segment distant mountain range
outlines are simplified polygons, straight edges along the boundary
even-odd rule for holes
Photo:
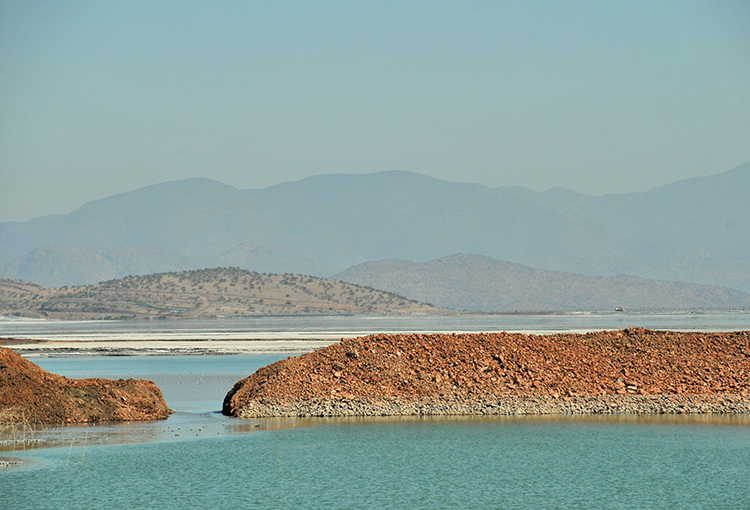
[[[455,255],[423,263],[417,263],[401,260],[386,260],[366,263],[352,267],[332,278],[384,290],[422,302],[458,310],[485,311],[576,310],[614,310],[618,307],[627,308],[685,308],[750,307],[750,294],[719,287],[651,280],[632,276],[594,277],[568,273],[537,270],[526,266],[500,261],[482,255]]]
[[[408,172],[385,172],[362,175],[324,175],[261,189],[242,190],[203,178],[168,182],[91,202],[69,214],[42,217],[26,222],[0,222],[0,276],[54,286],[90,283],[135,274],[223,266],[239,266],[253,271],[331,276],[359,263],[396,258],[421,263],[460,253],[472,253],[543,270],[606,277],[623,274],[645,278],[718,286],[750,293],[750,162],[722,174],[685,180],[644,192],[591,197],[559,188],[540,193],[517,187],[491,188],[474,184],[448,182]]]

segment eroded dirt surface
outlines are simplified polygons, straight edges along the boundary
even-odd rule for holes
[[[72,423],[114,421],[141,421],[167,418],[171,413],[159,389],[153,381],[129,379],[125,380],[89,379],[75,380],[47,372],[8,348],[0,347],[0,422],[59,423]]]
[[[553,397],[665,395],[750,395],[750,332],[714,333],[692,333],[653,331],[639,328],[578,334],[558,334],[546,336],[501,333],[483,334],[381,335],[347,339],[316,352],[277,362],[238,382],[225,398],[224,414],[239,416],[247,406],[297,403],[303,401],[345,401],[349,399],[388,399],[516,397]]]

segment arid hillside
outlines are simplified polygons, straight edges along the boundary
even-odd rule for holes
[[[189,318],[227,316],[296,315],[318,315],[372,313],[410,313],[435,312],[439,310],[394,294],[356,285],[313,277],[287,274],[281,275],[261,274],[235,268],[219,268],[131,277],[78,287],[46,288],[31,283],[0,279],[0,315],[39,318],[74,319]]]

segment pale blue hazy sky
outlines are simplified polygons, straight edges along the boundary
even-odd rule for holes
[[[539,192],[558,185],[589,194],[642,191],[683,178],[718,173],[750,160],[750,1],[408,2],[49,1],[5,0],[0,3],[0,220],[25,220],[45,214],[70,212],[87,201],[167,180],[203,176],[242,188],[259,188],[316,174],[407,170],[449,180],[499,186],[522,185]]]

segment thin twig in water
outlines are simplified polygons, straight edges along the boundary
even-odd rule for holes
[[[85,456],[87,440],[88,431],[87,431],[85,436],[84,447],[82,456],[81,461],[81,466],[82,468],[83,464]]]
[[[73,438],[71,438],[71,444],[69,449],[69,453],[66,462],[66,469],[68,466],[70,457],[72,449],[73,443]]]

